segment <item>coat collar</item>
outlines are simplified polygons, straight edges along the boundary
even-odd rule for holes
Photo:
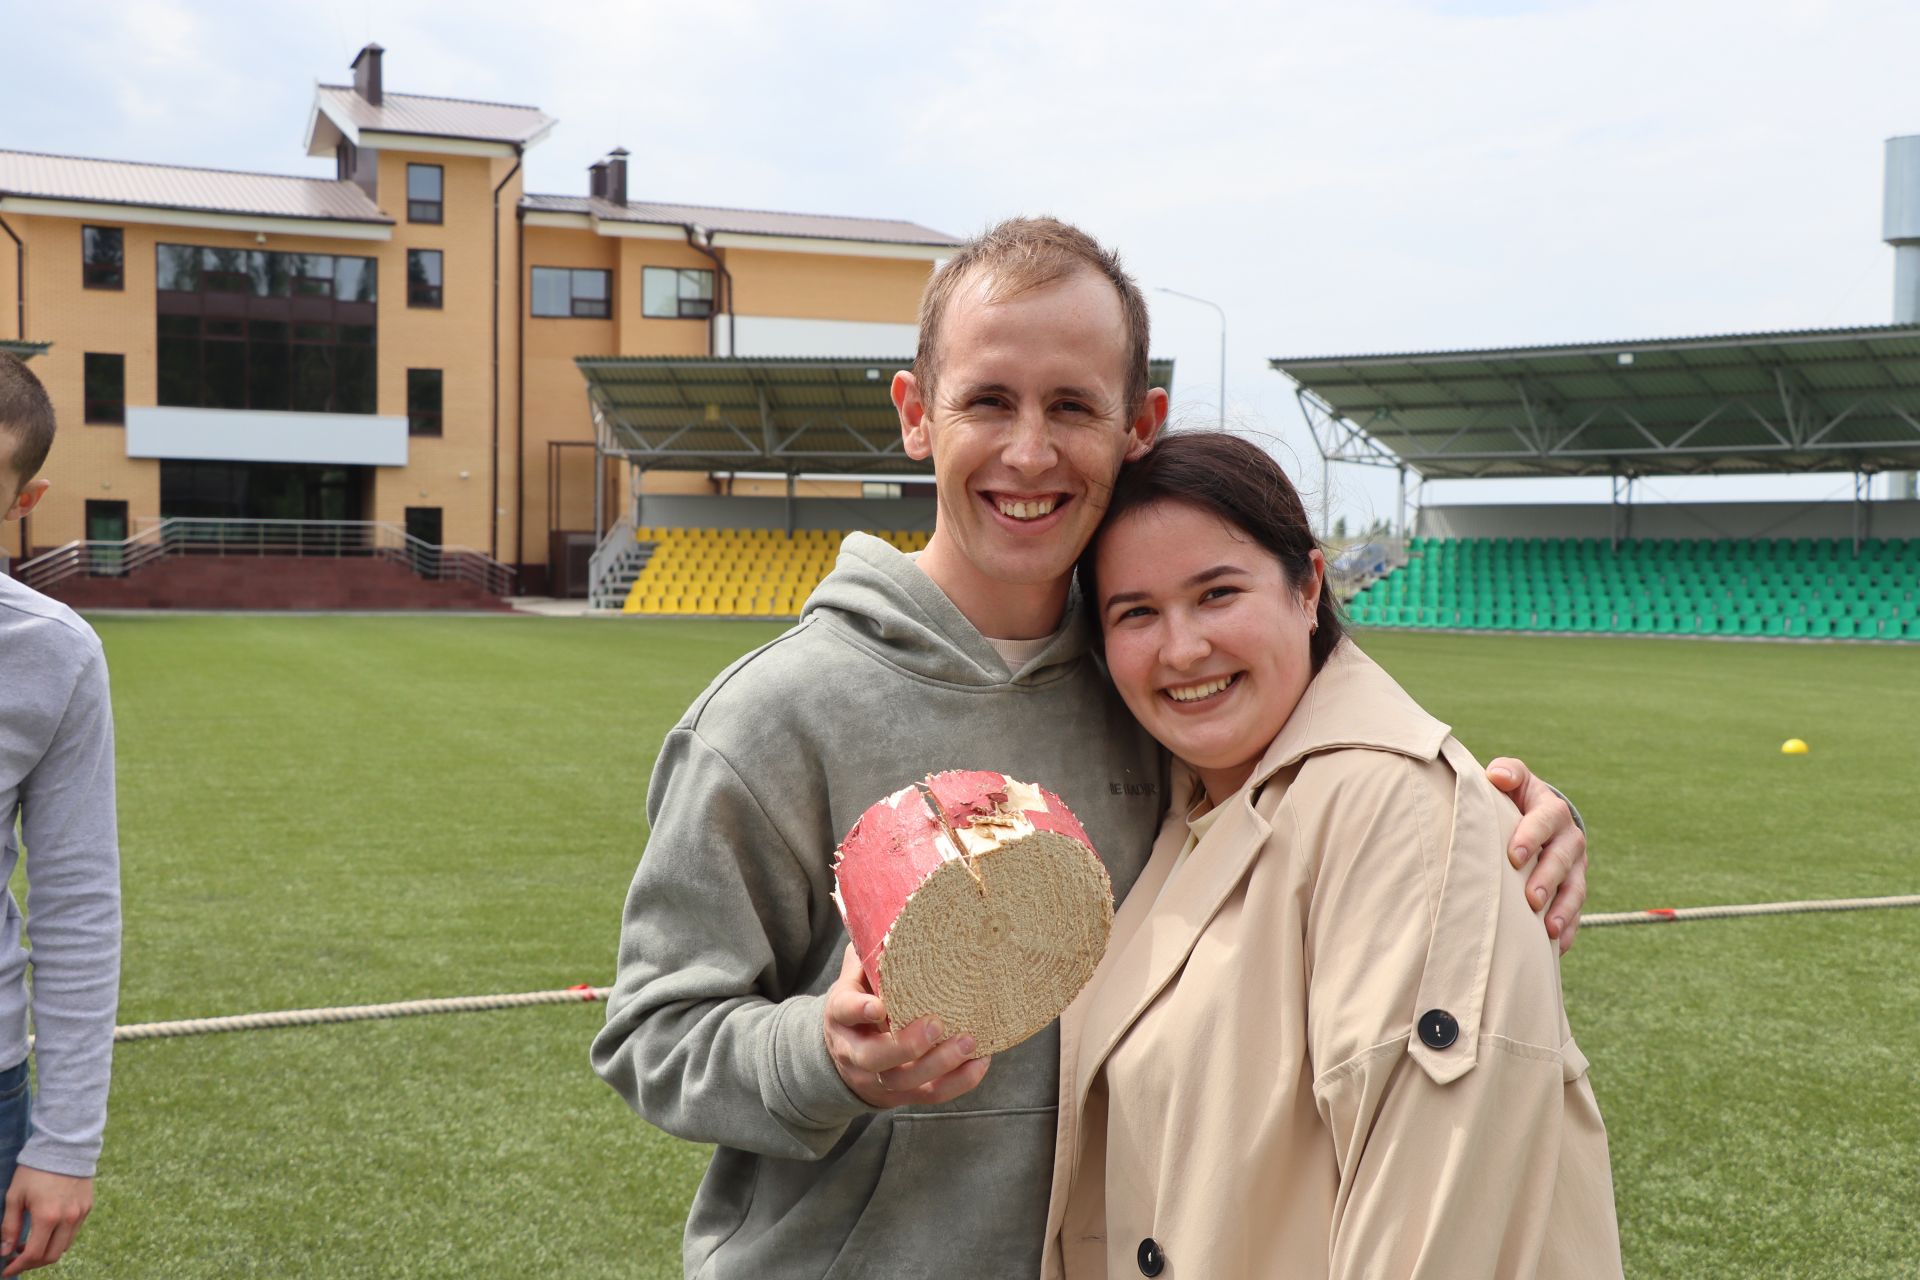
[[[1452,729],[1421,708],[1386,672],[1347,637],[1336,646],[1252,774],[1241,795],[1250,797],[1275,774],[1316,752],[1351,747],[1393,751],[1424,761],[1435,760]]]
[[[1349,639],[1341,640],[1248,780],[1232,798],[1169,886],[1169,870],[1186,837],[1185,813],[1200,792],[1192,770],[1176,764],[1169,817],[1149,863],[1117,913],[1109,946],[1088,988],[1063,1022],[1063,1037],[1071,1055],[1061,1083],[1076,1116],[1097,1072],[1132,1023],[1182,967],[1201,933],[1238,885],[1267,842],[1271,826],[1256,804],[1261,788],[1277,774],[1319,751],[1353,747],[1393,751],[1428,762],[1437,757],[1451,729],[1427,713]]]

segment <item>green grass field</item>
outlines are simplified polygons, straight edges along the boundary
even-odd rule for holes
[[[127,927],[122,1022],[603,982],[610,979],[620,903],[644,842],[644,790],[659,738],[716,670],[776,629],[752,624],[469,618],[99,618],[116,682]],[[85,1277],[314,1276],[678,1276],[680,1223],[705,1153],[651,1131],[590,1074],[585,1054],[601,1008],[563,1006],[121,1045],[96,1214],[58,1274]],[[1920,1275],[1920,911],[1589,931],[1563,967],[1568,999],[1609,1124],[1628,1272],[1632,1277]],[[1378,634],[1363,642],[1480,755],[1517,754],[1575,795],[1594,835],[1594,910],[1920,892],[1912,781],[1920,699],[1920,649]],[[1810,757],[1777,755],[1789,735],[1812,743]]]

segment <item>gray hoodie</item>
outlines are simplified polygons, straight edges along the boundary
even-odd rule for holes
[[[1145,862],[1165,803],[1166,759],[1113,692],[1090,650],[1091,630],[1077,608],[1039,657],[1011,678],[994,649],[911,560],[876,538],[852,534],[795,627],[721,673],[665,739],[648,794],[651,835],[627,900],[608,1021],[591,1048],[595,1068],[642,1116],[672,1135],[718,1146],[687,1220],[683,1262],[689,1278],[1016,1276],[1037,1274],[1050,1179],[1059,1045],[1053,1028],[996,1057],[978,1089],[945,1105],[877,1112],[846,1089],[823,1046],[821,997],[839,972],[846,937],[831,897],[835,844],[868,805],[933,770],[991,768],[1058,792],[1083,822],[1123,896]]]

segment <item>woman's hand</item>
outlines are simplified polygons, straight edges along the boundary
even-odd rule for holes
[[[828,1052],[847,1087],[870,1106],[888,1108],[910,1104],[925,1105],[948,1101],[975,1088],[985,1076],[990,1058],[969,1058],[976,1044],[970,1035],[947,1039],[936,1018],[924,1017],[895,1032],[888,1031],[884,1006],[869,987],[855,947],[849,943],[844,956],[842,972],[827,992],[824,1004],[824,1033]]]
[[[1579,927],[1580,914],[1587,895],[1587,842],[1585,833],[1575,821],[1572,807],[1560,793],[1537,777],[1520,760],[1503,756],[1492,761],[1486,770],[1489,780],[1512,799],[1523,814],[1510,842],[1509,856],[1515,868],[1525,868],[1529,861],[1536,863],[1526,886],[1528,904],[1538,913],[1544,904],[1547,933],[1557,940],[1562,955],[1571,948]]]

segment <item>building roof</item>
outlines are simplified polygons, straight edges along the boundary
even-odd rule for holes
[[[1275,358],[1269,365],[1294,380],[1302,409],[1324,455],[1336,461],[1406,467],[1427,478],[1565,475],[1632,475],[1909,469],[1920,465],[1920,326],[1895,325],[1421,353]]]
[[[0,199],[11,196],[75,202],[127,205],[244,215],[388,224],[392,222],[356,184],[334,180],[0,150]]]
[[[581,357],[575,360],[587,382],[598,448],[643,466],[697,470],[931,474],[931,463],[909,458],[903,451],[898,418],[889,394],[892,372],[910,366],[912,357]],[[1171,387],[1172,361],[1149,362],[1153,385]]]
[[[959,238],[912,223],[898,220],[752,210],[632,200],[622,205],[596,197],[528,194],[522,198],[521,207],[530,212],[586,214],[604,221],[674,225],[696,224],[710,232],[926,246],[956,246],[963,242]]]
[[[326,113],[337,125],[346,124],[352,132],[369,131],[524,145],[533,144],[557,123],[537,107],[389,92],[383,93],[381,106],[371,105],[350,86],[317,84],[315,109]]]

